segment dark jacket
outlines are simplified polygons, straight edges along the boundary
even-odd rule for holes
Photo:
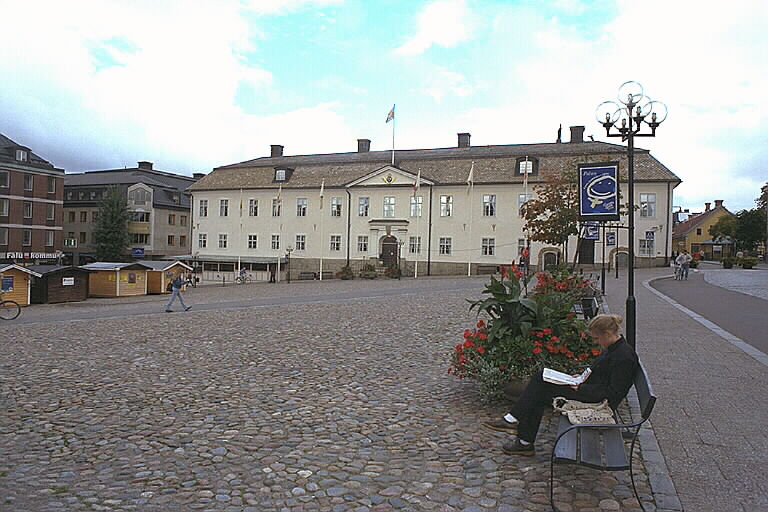
[[[634,350],[623,337],[607,348],[596,358],[591,366],[592,372],[587,381],[579,386],[579,391],[592,395],[597,395],[608,399],[610,405],[614,410],[627,394],[633,383],[634,377],[639,365],[638,357]]]

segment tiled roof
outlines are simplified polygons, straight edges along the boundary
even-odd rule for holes
[[[33,152],[29,148],[19,144],[2,134],[0,134],[0,161],[11,162],[29,165],[36,167],[45,167],[51,169],[55,168],[52,164]],[[16,160],[15,149],[24,149],[29,151],[29,162],[19,162]]]
[[[673,228],[672,234],[673,238],[682,237],[688,234],[695,228],[700,225],[706,220],[712,217],[715,213],[724,211],[731,215],[734,215],[723,206],[719,206],[710,210],[694,216],[684,222],[676,224]]]
[[[195,178],[152,169],[129,168],[109,170],[89,171],[81,173],[69,173],[65,175],[64,180],[65,187],[87,186],[91,187],[113,185],[124,185],[128,186],[140,183],[146,184],[154,189],[153,200],[155,206],[177,208],[188,208],[190,205],[188,196],[183,193],[189,186],[195,182]],[[173,199],[174,192],[180,195],[178,204]]]
[[[476,184],[489,183],[521,183],[522,177],[514,174],[517,159],[527,157],[539,159],[539,175],[528,179],[532,183],[543,180],[545,176],[560,173],[568,169],[575,170],[578,163],[609,161],[619,161],[621,174],[626,175],[626,147],[600,142],[566,143],[490,146],[478,146],[467,148],[459,148],[395,151],[396,166],[414,174],[421,168],[422,177],[440,184],[465,184],[471,165],[475,162],[474,180]],[[288,180],[282,184],[286,188],[318,188],[324,179],[326,188],[343,187],[361,177],[390,164],[391,151],[361,152],[260,158],[217,168],[188,189],[192,191],[267,188],[277,188],[279,183],[274,182],[274,168],[281,167],[295,169]],[[659,181],[680,182],[679,178],[644,149],[635,149],[635,180],[640,181]]]

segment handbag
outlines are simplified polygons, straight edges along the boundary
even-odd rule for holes
[[[569,400],[563,397],[555,397],[553,400],[553,407],[555,411],[567,416],[569,420],[572,424],[615,424],[616,422],[611,408],[607,399],[597,403],[586,403],[574,400]]]

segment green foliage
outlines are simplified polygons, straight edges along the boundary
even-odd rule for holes
[[[375,266],[371,264],[364,264],[362,271],[359,272],[359,277],[363,279],[376,279],[377,275]]]
[[[354,274],[352,270],[349,266],[344,266],[336,273],[336,277],[343,280],[349,280],[354,279]]]
[[[753,257],[742,257],[739,264],[745,269],[750,269],[757,265],[757,258]]]
[[[736,259],[733,257],[725,257],[721,259],[721,263],[723,267],[724,268],[729,269],[733,267],[734,263],[736,263]]]
[[[735,238],[737,223],[737,218],[732,215],[728,214],[719,218],[717,222],[709,227],[708,231],[713,240],[719,237],[724,236]]]
[[[526,221],[525,229],[529,231],[532,240],[555,245],[564,245],[567,241],[569,236],[578,234],[578,189],[576,176],[575,172],[565,172],[552,176],[547,176],[545,184],[538,184],[533,187],[537,197],[526,202],[523,207],[523,217]]]
[[[94,232],[97,260],[103,261],[119,262],[125,260],[128,252],[129,235],[127,226],[129,218],[129,213],[124,195],[120,191],[118,187],[110,187],[99,205],[99,212],[96,227]]]
[[[385,275],[390,278],[395,279],[400,278],[401,274],[401,269],[397,266],[392,266],[385,269]]]
[[[754,250],[758,242],[765,240],[766,228],[766,211],[763,209],[756,208],[749,210],[743,210],[737,214],[737,223],[735,236],[739,247],[748,250]]]

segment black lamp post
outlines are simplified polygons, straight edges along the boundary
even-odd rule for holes
[[[602,102],[597,108],[596,114],[598,122],[605,128],[608,137],[621,137],[622,141],[627,141],[628,171],[628,217],[629,222],[628,231],[628,295],[626,300],[627,340],[631,346],[636,347],[636,303],[634,295],[634,227],[634,137],[654,137],[656,129],[666,118],[668,110],[664,103],[656,101],[652,101],[645,95],[642,87],[638,82],[628,81],[621,85],[619,89],[618,98],[621,104],[611,101]],[[651,132],[641,133],[644,122]]]
[[[290,284],[290,255],[293,250],[293,248],[290,244],[286,249],[286,259],[287,257],[286,266],[286,270],[287,284]]]

